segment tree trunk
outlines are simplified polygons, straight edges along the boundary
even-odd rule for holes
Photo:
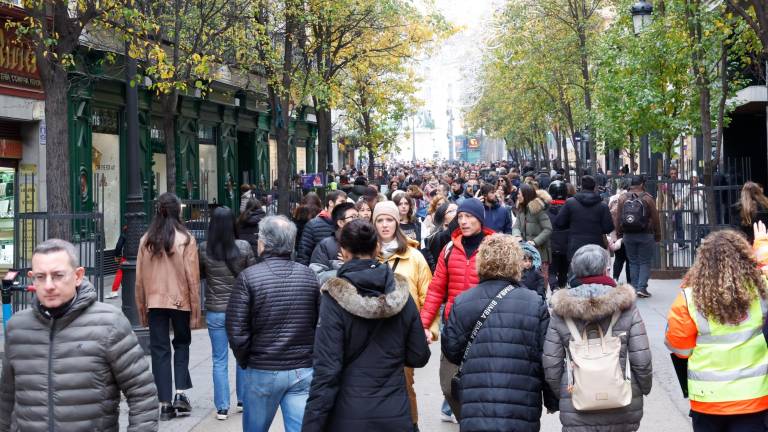
[[[722,165],[722,149],[725,111],[729,88],[728,69],[728,55],[729,49],[727,44],[723,41],[721,45],[720,74],[721,93],[718,108],[716,145],[715,156],[715,167]]]
[[[290,170],[290,152],[289,137],[290,103],[292,80],[294,44],[294,39],[297,28],[297,22],[296,11],[287,10],[293,6],[290,1],[286,1],[286,18],[283,48],[283,64],[280,72],[282,87],[279,94],[272,90],[274,104],[275,108],[272,112],[273,121],[275,128],[277,141],[278,189],[279,198],[278,203],[278,213],[290,217],[290,183],[293,176]]]
[[[368,162],[369,160],[367,171],[367,175],[371,182],[372,181],[374,180],[374,162],[375,154],[371,145],[368,146]]]
[[[47,133],[46,154],[46,188],[47,210],[48,214],[66,214],[72,212],[71,193],[70,187],[79,186],[79,182],[73,184],[70,174],[69,140],[68,119],[68,96],[69,82],[66,70],[50,65],[46,73],[41,73],[45,95],[45,117]],[[71,224],[66,220],[50,220],[48,227],[48,237],[71,240]]]
[[[591,91],[591,81],[588,58],[586,30],[581,26],[578,33],[581,62],[581,71],[584,84],[584,102],[588,117],[590,116],[592,108]],[[593,176],[597,170],[597,156],[595,152],[595,139],[589,139],[587,148],[590,158],[590,171]],[[591,129],[591,124],[588,123],[586,128],[590,133],[592,137],[597,137],[595,131]]]
[[[166,156],[166,183],[168,192],[177,193],[176,182],[176,144],[175,140],[176,136],[176,114],[179,96],[177,91],[175,90],[167,94],[161,95],[161,104],[163,112],[162,119],[162,125]]]
[[[317,157],[317,172],[327,173],[328,167],[332,162],[331,146],[332,132],[331,111],[326,108],[321,108],[316,97],[315,100],[317,123],[318,132]]]

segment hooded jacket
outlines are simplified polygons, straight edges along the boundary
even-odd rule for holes
[[[423,367],[429,361],[430,353],[419,319],[416,305],[409,293],[408,282],[401,276],[393,274],[387,265],[373,260],[353,260],[340,267],[337,278],[331,279],[323,285],[320,306],[320,316],[315,335],[314,374],[305,410],[302,432],[324,431],[341,432],[411,432],[413,428],[405,382],[404,367]]]
[[[33,307],[19,312],[8,322],[0,388],[0,431],[112,431],[117,432],[121,391],[125,395],[129,409],[129,431],[158,431],[158,403],[154,381],[147,361],[129,322],[118,308],[97,301],[97,291],[89,281],[84,280],[68,310],[59,318],[52,319],[42,314],[36,298]]]
[[[245,240],[236,240],[235,244],[239,251],[239,259],[234,263],[230,264],[231,270],[224,261],[219,261],[208,255],[207,248],[207,241],[200,244],[199,251],[200,275],[206,279],[205,292],[205,306],[207,311],[218,312],[225,312],[227,308],[229,297],[237,277],[236,276],[245,269],[257,263],[250,245]],[[238,274],[232,274],[233,269]]]
[[[265,253],[261,262],[241,272],[231,293],[226,313],[226,328],[229,342],[238,364],[242,367],[267,370],[292,370],[311,366],[315,327],[317,320],[318,283],[315,274],[307,267],[291,261],[290,257],[276,256]]]
[[[634,289],[628,285],[621,285],[615,288],[610,286],[598,284],[586,284],[575,288],[559,290],[551,297],[552,315],[544,346],[543,363],[547,382],[552,390],[560,395],[560,418],[564,432],[613,432],[634,431],[639,428],[643,413],[643,395],[648,395],[651,389],[652,381],[651,353],[644,323],[635,304],[636,298]],[[633,397],[630,405],[623,408],[599,411],[576,411],[572,403],[570,393],[567,388],[567,378],[565,364],[565,352],[571,339],[570,332],[563,318],[570,317],[581,332],[587,323],[600,325],[606,331],[614,311],[622,311],[613,329],[613,335],[621,337],[622,345],[620,363],[623,370],[628,354],[630,361]]]
[[[335,224],[327,211],[323,211],[317,216],[306,223],[303,230],[297,253],[296,261],[305,265],[309,265],[312,254],[317,244],[326,238],[334,235],[335,229]]]
[[[523,241],[533,241],[540,255],[542,262],[550,262],[551,258],[550,237],[552,233],[552,225],[549,217],[546,211],[548,204],[552,200],[550,195],[544,190],[537,190],[537,197],[528,203],[526,212],[520,211],[519,210],[512,234],[521,237]]]
[[[347,194],[352,201],[356,203],[359,199],[361,197],[365,195],[368,189],[367,185],[354,184]]]
[[[447,243],[448,244],[451,240],[451,235],[458,227],[458,218],[454,218],[445,229],[435,232],[425,239],[425,256],[432,272],[434,274],[439,257],[441,252]]]
[[[570,259],[579,248],[585,245],[594,244],[602,247],[606,246],[605,236],[614,230],[614,224],[608,207],[597,193],[590,191],[582,191],[567,200],[565,204],[558,214],[554,224],[555,229],[569,230],[569,237],[568,258]]]
[[[539,431],[542,411],[542,402],[551,410],[557,410],[557,398],[545,383],[541,355],[549,321],[549,314],[544,300],[533,291],[523,288],[516,282],[501,280],[485,280],[476,287],[463,293],[457,297],[443,332],[442,351],[448,360],[457,365],[461,363],[467,343],[477,321],[490,302],[502,289],[511,284],[517,287],[510,292],[497,305],[486,321],[474,340],[462,369],[462,399],[460,427],[462,432],[487,431],[503,431],[530,432]]]
[[[251,246],[254,256],[258,256],[258,238],[259,228],[258,226],[260,222],[266,215],[263,209],[257,208],[246,220],[242,221],[238,224],[238,239],[247,241]]]
[[[471,256],[467,256],[462,241],[462,234],[458,227],[452,234],[452,242],[444,247],[437,258],[436,270],[429,287],[424,306],[421,311],[421,319],[424,328],[429,328],[436,318],[442,304],[446,302],[444,318],[448,317],[455,298],[463,292],[478,284],[479,280],[476,265],[477,250]],[[485,237],[495,232],[484,227],[482,232]],[[447,250],[449,244],[451,249]]]
[[[550,247],[552,255],[558,254],[559,255],[567,255],[568,249],[569,233],[569,229],[560,229],[555,226],[555,220],[566,201],[552,200],[547,210],[550,221],[553,227],[553,231],[550,237]]]

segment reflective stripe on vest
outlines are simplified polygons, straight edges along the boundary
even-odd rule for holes
[[[691,289],[687,287],[684,291],[690,316],[696,324],[698,331],[696,346],[688,359],[688,384],[689,396],[692,401],[705,402],[723,402],[747,400],[768,396],[768,349],[762,333],[763,318],[766,314],[766,303],[759,297],[751,304],[747,317],[737,325],[723,324],[707,319],[695,306]]]

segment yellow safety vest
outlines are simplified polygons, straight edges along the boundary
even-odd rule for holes
[[[746,319],[737,324],[722,324],[714,320],[707,319],[695,306],[691,289],[687,287],[684,291],[689,312],[698,329],[696,345],[688,361],[688,385],[689,397],[692,401],[705,402],[725,402],[755,399],[768,395],[768,350],[762,331],[763,323],[766,312],[766,303],[758,296],[751,305]]]

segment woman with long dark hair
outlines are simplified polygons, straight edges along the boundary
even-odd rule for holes
[[[237,238],[248,242],[255,256],[258,255],[258,243],[259,223],[266,215],[261,202],[257,199],[254,198],[249,200],[244,210],[238,219],[237,224]]]
[[[333,431],[338,432],[376,431],[413,432],[413,428],[405,382],[404,367],[422,367],[428,363],[430,353],[421,324],[417,307],[410,294],[408,280],[392,272],[388,265],[377,261],[378,238],[376,230],[371,223],[357,219],[345,225],[338,239],[345,264],[338,270],[337,277],[329,280],[322,286],[319,316],[320,325],[316,329],[313,357],[314,373],[303,421],[303,432]]]
[[[191,328],[199,327],[201,311],[199,285],[198,249],[195,238],[190,234],[181,221],[181,201],[174,193],[164,193],[158,198],[155,214],[148,230],[141,238],[136,267],[136,303],[141,324],[149,327],[152,368],[160,404],[160,420],[168,420],[178,415],[190,415],[191,406],[184,391],[192,387],[189,371],[189,348],[191,341]],[[169,326],[173,326],[173,371],[171,364],[171,343],[169,335]],[[171,406],[173,381],[175,381],[176,393]]]
[[[208,231],[207,240],[201,243],[199,248],[200,266],[200,275],[207,280],[205,292],[206,321],[212,348],[214,395],[214,402],[219,420],[227,419],[230,403],[228,364],[229,345],[225,325],[225,314],[233,287],[237,277],[242,270],[256,263],[251,245],[246,240],[236,240],[235,215],[228,207],[219,207],[213,211]],[[238,409],[242,409],[244,391],[242,387],[243,371],[240,367],[236,367],[236,389]],[[249,202],[246,213],[251,206],[252,202]]]
[[[544,277],[546,285],[548,277],[548,268],[551,257],[550,238],[553,230],[551,221],[546,211],[548,205],[552,200],[550,195],[542,189],[538,191],[528,184],[522,184],[519,189],[517,207],[518,211],[512,235],[520,237],[521,241],[529,243],[538,250],[542,262],[540,271]]]

